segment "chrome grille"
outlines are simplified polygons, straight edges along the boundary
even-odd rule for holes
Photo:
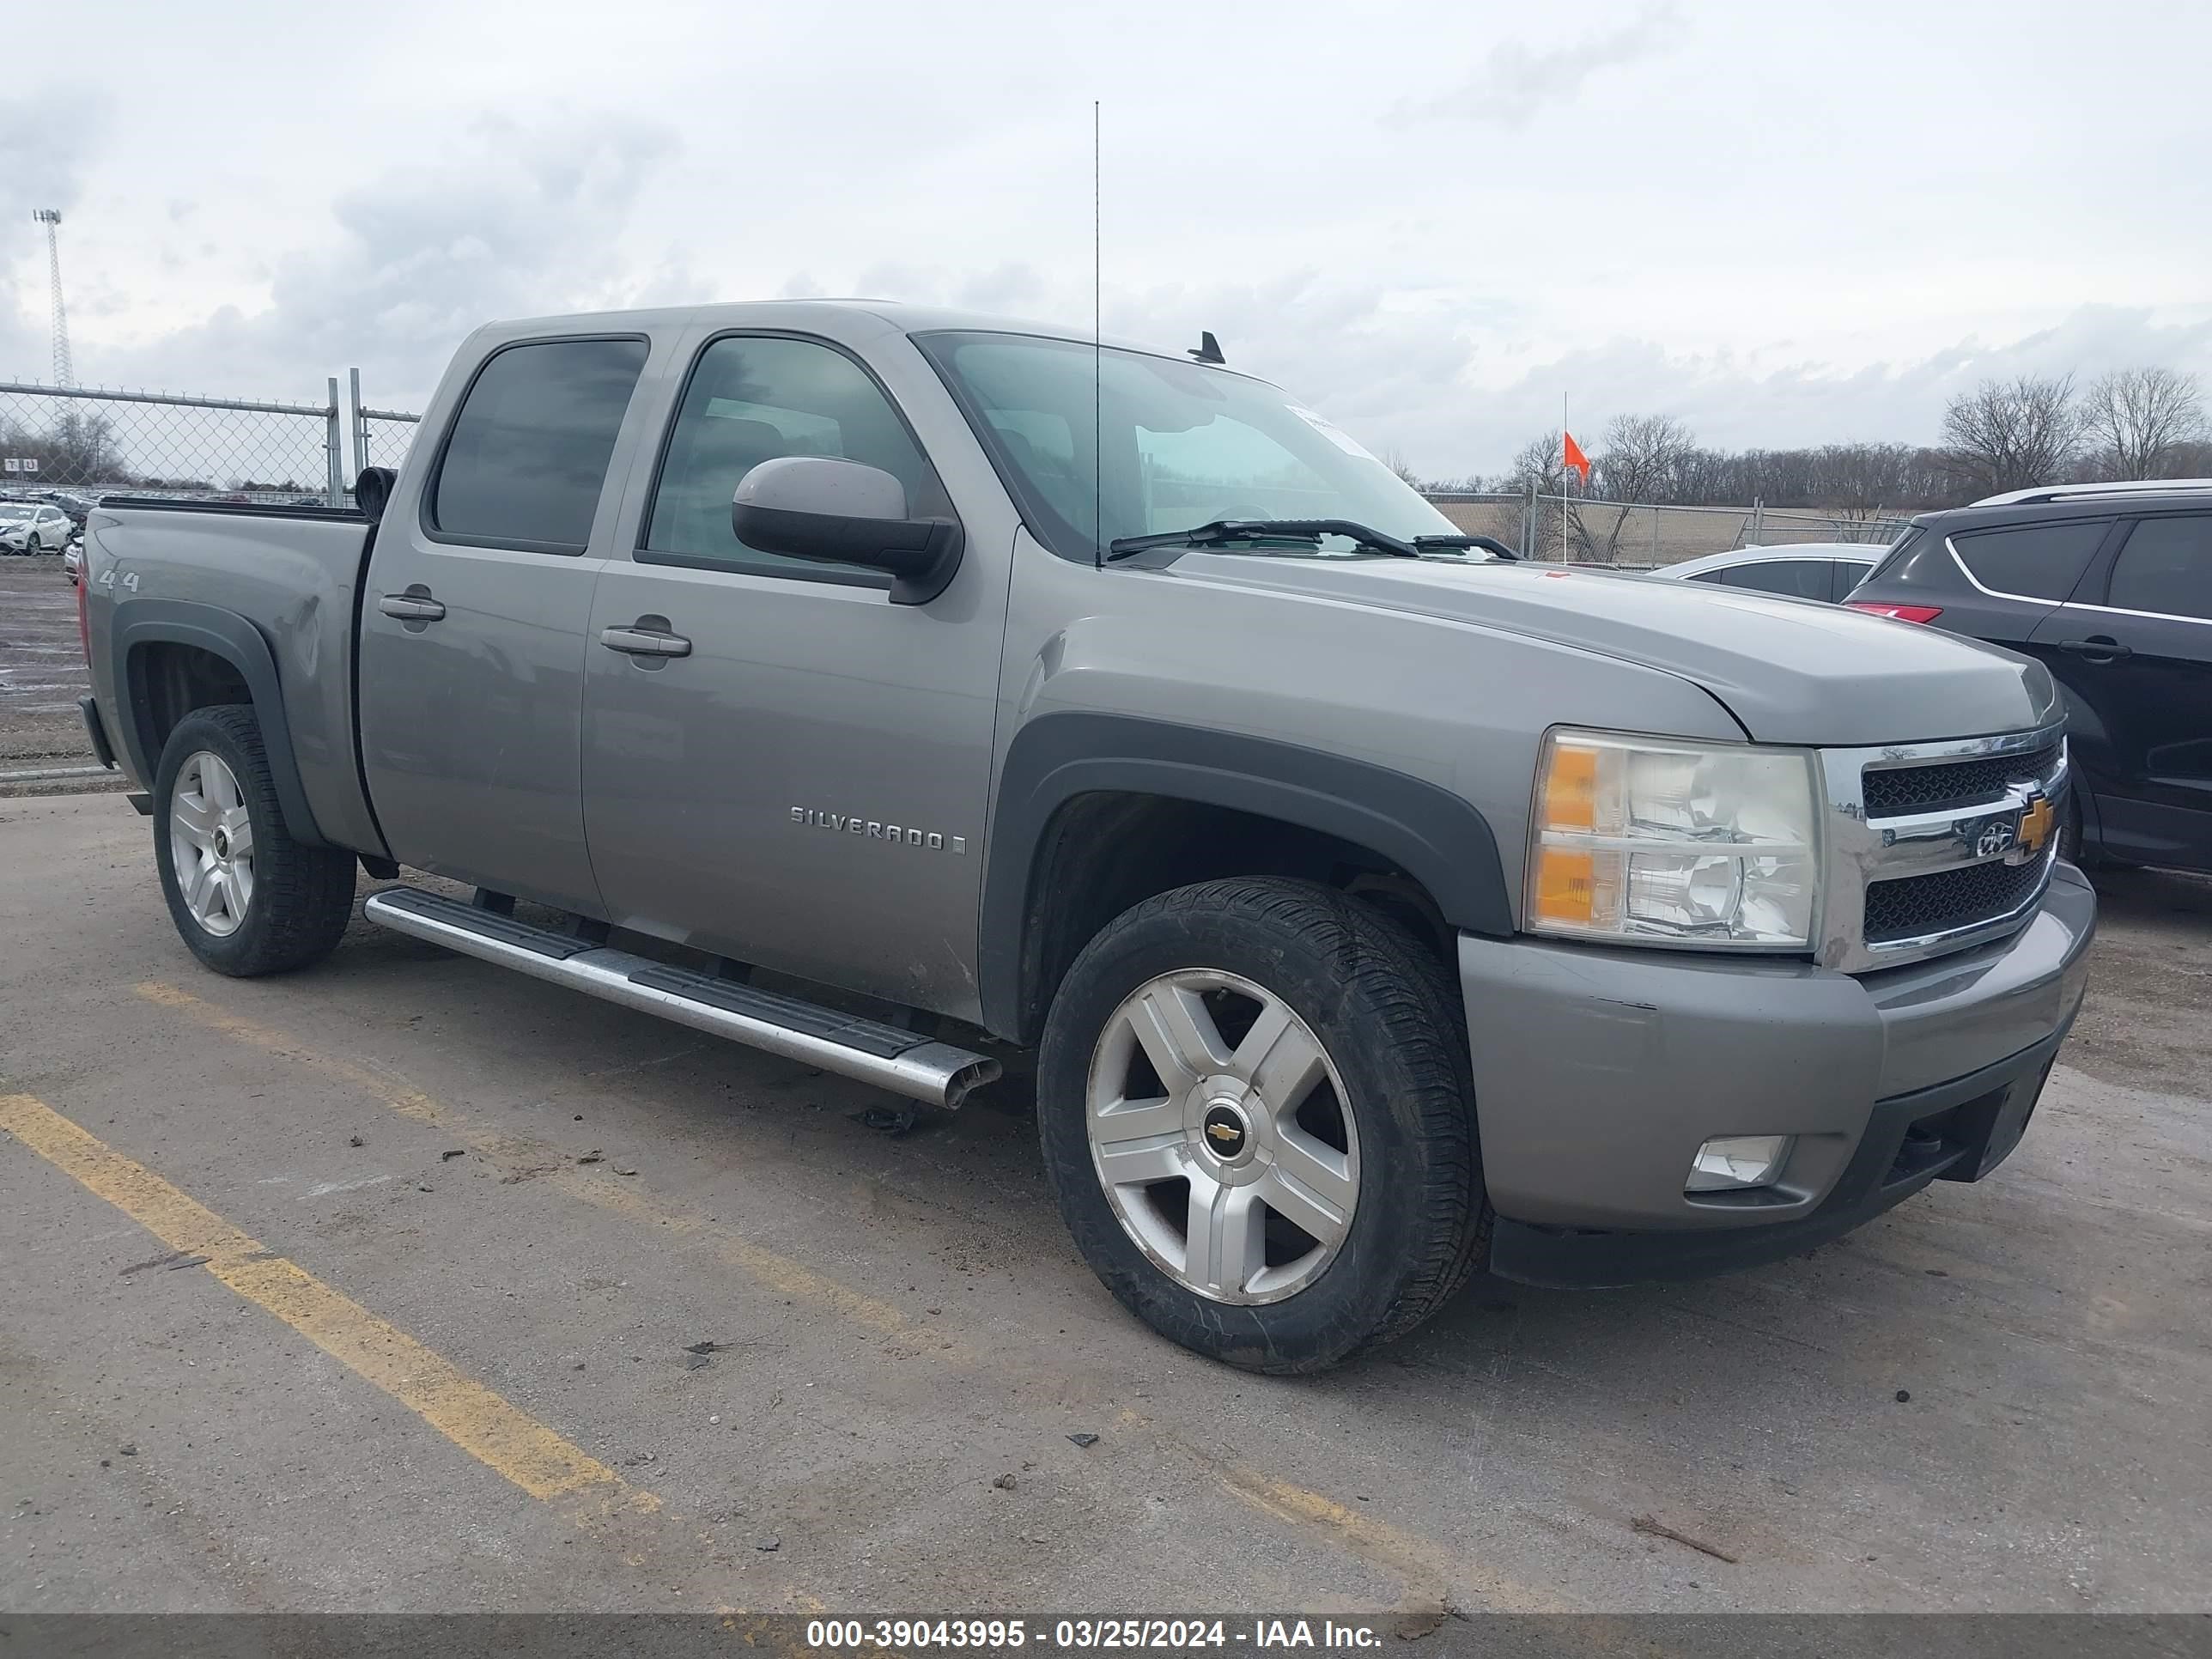
[[[2032,915],[2050,878],[2069,781],[2063,731],[2051,729],[1947,742],[1821,751],[1826,797],[1820,961],[1847,972],[1866,972],[1963,949],[2014,932]],[[2048,841],[2027,845],[2039,833]]]
[[[1864,798],[1868,817],[1877,818],[1995,803],[2002,800],[2008,784],[2015,780],[2042,778],[2053,769],[2059,744],[2053,744],[2024,756],[1948,761],[1923,766],[1869,767],[1864,774]]]
[[[2051,851],[2017,866],[1996,860],[1870,884],[1867,890],[1863,936],[1869,945],[1943,933],[1961,927],[1977,926],[1993,917],[2008,915],[2033,899],[2048,877]]]

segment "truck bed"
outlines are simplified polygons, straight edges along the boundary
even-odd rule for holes
[[[104,712],[132,709],[131,637],[155,619],[216,621],[210,612],[227,612],[252,624],[273,661],[302,795],[323,840],[377,854],[383,850],[359,769],[353,710],[355,643],[361,580],[374,535],[367,518],[352,509],[112,496],[90,513],[87,526],[86,598],[95,694]],[[149,787],[158,754],[147,754],[126,724],[117,744],[132,774]]]

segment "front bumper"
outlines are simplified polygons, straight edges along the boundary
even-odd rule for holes
[[[1492,1271],[1534,1284],[1596,1285],[1705,1275],[1791,1254],[1850,1230],[1936,1179],[1978,1180],[2015,1145],[2082,995],[2095,896],[2077,871],[2061,864],[2035,916],[2008,939],[1941,959],[1855,977],[1812,965],[1462,937],[1460,952],[1486,1181],[1497,1217]],[[1685,1194],[1682,1185],[1699,1144],[1711,1136],[1776,1133],[1797,1138],[1778,1182],[1752,1192]]]

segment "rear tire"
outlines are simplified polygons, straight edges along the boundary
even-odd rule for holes
[[[297,969],[319,961],[335,947],[351,917],[356,866],[353,854],[335,848],[307,846],[293,837],[283,821],[255,712],[245,704],[195,709],[179,722],[165,746],[155,777],[154,823],[158,870],[173,921],[187,947],[208,967],[231,976],[247,977]]]
[[[1147,900],[1110,923],[1079,955],[1054,996],[1038,1060],[1038,1119],[1047,1170],[1070,1231],[1090,1266],[1125,1306],[1175,1342],[1241,1368],[1279,1375],[1318,1371],[1413,1328],[1459,1289],[1486,1247],[1491,1218],[1480,1178],[1463,1016],[1443,964],[1394,921],[1321,884],[1279,879],[1238,878],[1199,884]]]

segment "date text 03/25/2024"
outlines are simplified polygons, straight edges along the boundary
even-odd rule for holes
[[[1032,1647],[1064,1650],[1174,1651],[1242,1647],[1259,1650],[1346,1651],[1380,1647],[1382,1635],[1370,1624],[1288,1617],[1235,1620],[1224,1619],[1060,1619],[1051,1621],[1011,1619],[810,1620],[805,1634],[808,1647],[823,1650],[1012,1650]]]

